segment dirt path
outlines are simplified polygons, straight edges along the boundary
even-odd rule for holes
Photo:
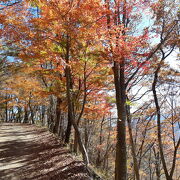
[[[88,180],[92,179],[88,177],[87,172],[83,163],[74,159],[65,148],[63,148],[55,137],[46,130],[41,128],[35,127],[34,125],[10,124],[5,123],[0,125],[0,180],[67,180]]]

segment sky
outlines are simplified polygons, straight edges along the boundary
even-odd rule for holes
[[[178,56],[179,52],[180,54],[179,49],[176,49],[176,50],[172,52],[172,54],[168,57],[167,58],[165,61],[166,62],[170,65],[170,67],[180,72],[180,58]]]

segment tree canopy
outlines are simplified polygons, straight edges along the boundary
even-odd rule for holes
[[[174,68],[170,65],[179,58],[179,10],[178,1],[172,0],[67,0],[5,0],[0,2],[0,109],[0,114],[2,121],[10,122],[31,123],[49,127],[50,131],[57,135],[63,143],[69,146],[73,152],[81,154],[85,165],[91,164],[101,172],[103,177],[107,179],[123,180],[132,179],[165,179],[170,180],[179,178],[179,151],[180,139],[178,133],[180,126],[179,109],[180,105],[178,89],[180,85],[178,67]],[[171,56],[176,53],[176,57]]]

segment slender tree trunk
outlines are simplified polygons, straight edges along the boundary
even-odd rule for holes
[[[85,120],[85,125],[84,134],[85,144],[85,148],[88,149],[89,136],[88,131],[88,125],[87,121],[89,120]]]
[[[58,135],[61,139],[63,143],[64,141],[64,128],[63,127],[64,117],[62,113],[61,111],[61,113],[59,125]]]
[[[112,124],[111,120],[112,122],[111,116],[110,114],[109,125],[109,129],[108,127],[109,131],[108,133],[107,142],[106,151],[103,158],[104,159],[103,166],[103,170],[104,168],[106,170],[106,174],[109,167],[109,159],[108,161],[109,157],[110,151],[112,147],[112,145],[110,145],[110,140],[111,132]]]
[[[7,98],[8,100],[8,94],[6,92],[5,101],[6,99],[5,106],[5,122],[8,122],[8,103]]]
[[[157,70],[155,71],[153,85],[152,83],[152,88],[154,99],[155,104],[156,108],[157,120],[157,126],[158,142],[160,154],[161,159],[163,167],[165,174],[167,180],[172,180],[172,177],[169,175],[165,160],[163,149],[162,139],[161,130],[161,116],[159,102],[157,96],[156,90],[156,86],[158,79],[158,74],[160,70],[162,59],[158,66]]]
[[[69,65],[70,49],[70,38],[67,34],[66,54],[66,61],[67,65],[65,70],[66,82],[66,90],[68,106],[68,121],[67,128],[65,134],[65,144],[68,144],[70,141],[71,130],[73,118],[73,105],[71,101],[72,101],[71,95],[73,87],[72,82],[72,78],[71,71]]]
[[[75,130],[75,132],[77,136],[78,144],[83,157],[83,160],[86,165],[89,164],[89,161],[87,153],[85,148],[82,142],[81,136],[77,125],[74,118],[73,109],[72,97],[71,92],[72,94],[70,86],[70,68],[68,65],[66,68],[66,77],[67,91],[67,95],[68,109],[68,113],[69,119],[73,126]]]
[[[6,102],[5,107],[5,119],[6,117],[5,121],[8,122],[8,102]]]
[[[33,109],[29,103],[29,107],[31,116],[31,120],[32,124],[35,124],[34,118],[34,114]]]
[[[83,160],[86,166],[87,165],[89,164],[89,160],[87,152],[83,143],[82,140],[80,133],[80,132],[76,123],[75,122],[74,120],[72,123],[78,138],[78,144],[83,157]]]
[[[87,81],[86,76],[86,67],[87,65],[85,61],[84,68],[84,81],[83,79],[84,87],[84,92],[83,96],[84,96],[83,98],[82,107],[79,115],[76,122],[77,122],[77,126],[79,127],[80,121],[83,114],[86,102],[87,94],[86,79]],[[78,150],[78,146],[77,135],[75,132],[74,137],[74,151],[76,154]],[[86,141],[87,143],[86,139],[87,140],[88,137],[86,135],[87,139],[86,137],[85,140],[85,144],[87,144]],[[81,82],[79,81],[79,88],[81,85],[80,86]],[[86,127],[87,123],[85,122],[86,123],[85,125],[85,129],[86,131]],[[79,90],[80,92],[80,87]],[[86,148],[86,145],[85,146]]]
[[[62,102],[61,98],[57,97],[56,110],[56,117],[54,126],[53,131],[53,133],[58,133],[59,123],[60,123],[61,111],[60,106]]]
[[[131,151],[133,159],[133,163],[134,171],[136,176],[136,180],[140,180],[139,171],[139,169],[136,155],[136,151],[134,142],[133,137],[131,123],[130,107],[130,106],[127,105],[126,108],[127,106],[127,119],[129,134],[130,139]]]
[[[152,153],[150,148],[149,156],[149,160],[148,158],[149,162],[148,160],[149,170],[149,180],[153,180],[152,177],[152,173],[151,160],[151,155]]]
[[[77,125],[75,122],[74,116],[73,113],[73,107],[71,95],[70,80],[69,82],[70,77],[69,79],[70,72],[70,68],[68,65],[67,70],[67,75],[66,73],[67,81],[67,95],[68,109],[68,113],[69,119],[73,126],[74,127],[78,142],[79,147],[83,157],[83,160],[86,165],[89,164],[89,161],[87,153],[85,148],[82,142],[81,136]]]
[[[42,127],[43,126],[45,126],[45,113],[46,109],[45,111],[46,108],[43,104],[41,108],[40,107],[41,116],[40,114],[41,120]]]
[[[69,113],[69,109],[68,112],[68,122],[65,134],[65,144],[68,144],[70,141],[71,130],[72,124],[71,119]]]
[[[78,154],[78,139],[77,134],[78,133],[74,132],[74,143],[73,152],[77,154]]]
[[[71,123],[73,126],[78,139],[78,143],[80,150],[82,154],[84,163],[87,165],[89,164],[89,161],[87,153],[82,141],[79,129],[77,123],[75,122],[74,111],[72,93],[72,77],[71,70],[69,64],[70,50],[70,46],[69,42],[70,40],[68,36],[67,37],[67,45],[66,50],[67,52],[66,57],[66,61],[67,65],[65,70],[66,78],[66,93],[67,97],[68,111],[68,122],[71,126]],[[66,136],[65,143],[69,143],[70,135],[71,131],[68,131],[68,134],[66,131]]]
[[[25,105],[24,108],[24,123],[28,123],[28,116],[27,105]]]
[[[50,103],[48,113],[48,127],[51,132],[53,131],[53,129],[54,125],[53,127],[54,121],[54,111],[53,106],[54,102],[53,101],[53,97],[51,94],[50,99]]]
[[[96,162],[96,166],[99,167],[100,167],[102,162],[101,159],[101,150],[99,147],[98,149]],[[103,128],[104,116],[101,122],[100,130],[99,139],[99,146],[103,145],[102,144],[102,136]]]
[[[17,122],[20,123],[21,123],[21,114],[22,110],[21,112],[21,107],[18,107],[18,113]]]
[[[11,119],[10,117],[12,123],[13,121],[14,123],[14,116],[15,118],[14,113],[14,107],[12,107],[11,112]]]
[[[159,152],[156,153],[155,147],[153,147],[153,150],[155,158],[155,164],[156,176],[157,180],[160,180],[160,161]]]

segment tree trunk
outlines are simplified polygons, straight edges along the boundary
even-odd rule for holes
[[[85,123],[84,134],[85,148],[88,149],[89,137],[88,128],[88,124],[90,124],[86,122],[89,120],[85,119]]]
[[[31,116],[31,120],[32,124],[35,124],[34,118],[34,114],[33,109],[29,103],[29,105]]]
[[[127,114],[127,119],[129,134],[130,139],[131,151],[133,159],[133,165],[136,178],[136,180],[140,180],[139,171],[139,169],[136,155],[136,151],[134,142],[133,137],[131,123],[130,107],[129,105],[125,106],[127,107],[127,112],[126,110]]]
[[[71,130],[73,118],[74,113],[73,112],[73,104],[71,96],[73,87],[72,80],[71,70],[69,66],[70,49],[70,38],[67,34],[66,54],[66,61],[67,65],[65,70],[66,82],[66,90],[68,106],[68,121],[67,128],[65,134],[65,144],[68,144],[70,141]]]
[[[116,102],[118,119],[117,120],[117,137],[116,150],[115,169],[115,180],[127,180],[127,163],[126,144],[126,100],[125,87],[124,68],[124,59],[121,59],[123,60],[119,63],[120,62],[114,62],[114,69],[113,67],[114,73],[114,79],[116,94]]]
[[[83,144],[81,136],[77,125],[73,119],[72,123],[76,133],[78,142],[79,148],[81,152],[83,157],[83,161],[85,164],[86,165],[87,165],[89,164],[89,160],[87,152],[84,145]]]
[[[21,111],[22,113],[21,107],[18,107],[18,114],[17,119],[17,123],[21,123]]]
[[[101,150],[99,147],[98,149],[96,162],[96,166],[99,167],[100,167],[102,162],[101,159]],[[101,122],[100,130],[99,139],[99,146],[103,145],[102,144],[102,137],[103,127],[103,123],[105,119],[104,116]]]
[[[77,154],[76,155],[78,154],[78,139],[77,134],[78,133],[74,132],[74,143],[73,152]]]
[[[60,123],[61,111],[60,106],[62,102],[61,98],[57,97],[56,110],[56,117],[54,126],[53,131],[53,133],[58,133],[59,123]]]
[[[71,89],[72,91],[70,82],[71,76],[70,68],[68,65],[66,68],[66,78],[67,82],[66,80],[67,88],[67,94],[68,110],[68,123],[69,121],[71,125],[72,124],[75,130],[75,131],[77,138],[79,147],[81,152],[83,156],[83,160],[86,165],[89,164],[89,160],[87,154],[87,153],[81,139],[81,137],[77,124],[75,122],[73,111],[73,105],[71,91]],[[68,138],[69,139],[65,139],[66,144],[69,140],[70,133],[69,131]]]
[[[160,169],[160,161],[159,152],[156,153],[155,147],[153,147],[153,150],[155,158],[155,164],[156,176],[157,180],[160,180],[160,174],[161,176]]]
[[[64,127],[63,129],[64,125],[63,127],[64,117],[64,116],[61,111],[60,121],[59,124],[58,135],[62,141],[63,143],[64,139]]]
[[[51,133],[53,130],[54,119],[54,115],[53,104],[54,104],[53,100],[53,96],[51,94],[50,99],[50,103],[48,111],[48,127]]]
[[[25,105],[24,108],[24,123],[28,123],[28,116],[27,105]]]
[[[156,86],[158,79],[158,74],[160,70],[161,64],[161,62],[160,62],[156,71],[155,70],[153,85],[152,83],[152,88],[154,99],[155,104],[156,108],[157,118],[157,128],[158,138],[158,142],[160,154],[160,156],[162,163],[165,174],[167,180],[172,180],[172,177],[169,175],[165,160],[163,149],[162,139],[161,132],[161,116],[159,102],[157,96],[156,90]]]
[[[6,117],[5,121],[8,122],[8,102],[6,102],[5,105],[5,119]]]
[[[82,142],[81,136],[77,125],[74,118],[73,109],[73,105],[71,91],[72,91],[71,86],[71,80],[70,82],[71,76],[70,68],[68,65],[66,68],[66,82],[67,90],[66,88],[67,94],[68,110],[68,122],[70,122],[73,126],[74,127],[78,142],[79,147],[83,157],[83,160],[86,165],[89,164],[89,161],[87,153],[85,148]],[[68,139],[65,139],[65,143],[69,142],[69,138],[68,136]],[[68,134],[69,135],[70,137],[70,134]]]
[[[41,116],[40,114],[41,120],[42,127],[43,126],[45,126],[45,116],[46,106],[45,105],[41,105],[43,106],[40,108]]]

